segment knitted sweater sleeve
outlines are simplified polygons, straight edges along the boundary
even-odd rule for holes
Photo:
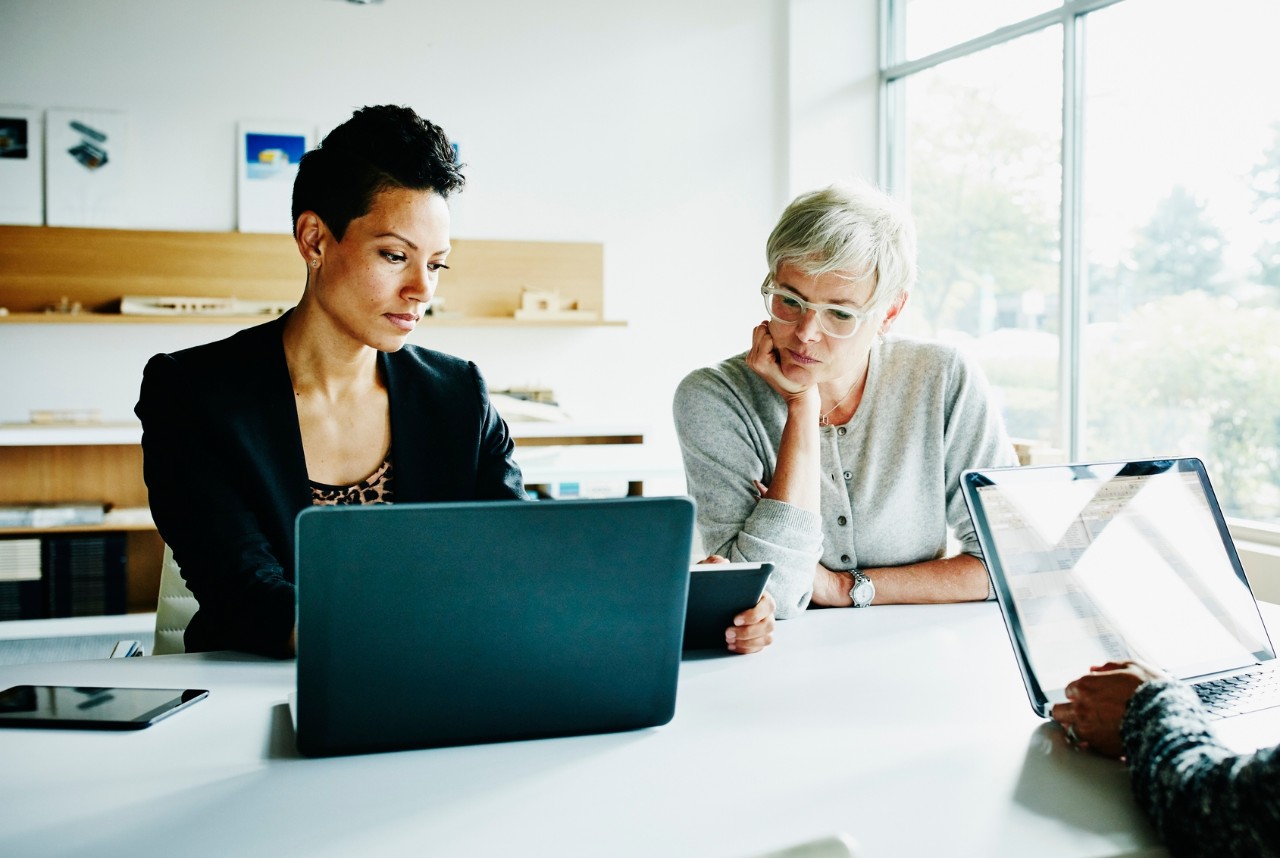
[[[1131,772],[1135,799],[1151,819],[1172,854],[1192,856],[1280,856],[1280,746],[1249,755],[1236,755],[1216,740],[1194,691],[1179,682],[1147,682],[1136,691],[1128,706],[1122,726],[1122,737]]]

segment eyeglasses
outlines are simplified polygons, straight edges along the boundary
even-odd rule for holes
[[[869,314],[851,308],[845,305],[817,303],[808,302],[790,292],[770,285],[772,277],[766,277],[760,291],[764,297],[766,309],[772,319],[785,324],[798,324],[811,309],[816,312],[819,325],[827,335],[837,338],[848,338],[854,336]]]

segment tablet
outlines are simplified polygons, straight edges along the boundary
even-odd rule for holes
[[[195,703],[208,695],[208,690],[28,685],[18,685],[0,692],[0,727],[38,727],[121,730],[141,729]]]
[[[684,636],[684,649],[728,649],[724,636],[727,628],[732,625],[734,616],[752,607],[758,602],[773,569],[772,563],[708,563],[691,566],[689,593]]]

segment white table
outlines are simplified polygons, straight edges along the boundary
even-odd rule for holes
[[[1164,855],[1129,795],[1127,772],[1120,764],[1068,749],[1056,728],[1033,716],[994,603],[817,611],[780,625],[775,645],[759,655],[684,661],[674,721],[663,727],[622,734],[312,760],[296,755],[286,700],[294,682],[294,665],[223,653],[0,667],[0,687],[23,683],[211,688],[208,700],[138,733],[0,729],[0,855],[363,855],[748,856],[842,831],[860,843],[860,857]]]

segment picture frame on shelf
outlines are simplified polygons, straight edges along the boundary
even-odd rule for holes
[[[0,224],[40,226],[44,223],[43,190],[43,164],[44,150],[42,113],[38,109],[10,106],[0,106]]]
[[[237,224],[239,232],[270,233],[292,233],[290,220],[293,183],[301,156],[314,145],[315,134],[312,128],[301,123],[241,121],[237,127]]]
[[[119,228],[129,226],[129,160],[128,116],[124,111],[67,109],[49,109],[45,117],[46,153],[45,220],[49,226]]]

